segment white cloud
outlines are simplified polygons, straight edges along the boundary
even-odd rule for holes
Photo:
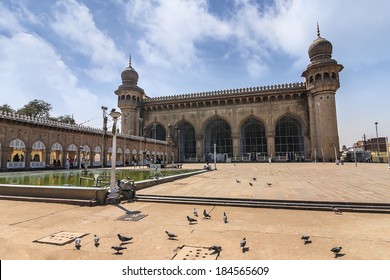
[[[9,33],[16,32],[20,32],[24,30],[24,29],[21,24],[20,25],[17,16],[9,11],[1,2],[0,4],[0,31],[6,32]]]
[[[53,29],[57,34],[68,42],[71,47],[72,52],[80,53],[89,58],[91,63],[91,67],[85,69],[91,77],[99,81],[108,82],[116,81],[119,69],[123,68],[123,64],[126,60],[125,56],[119,51],[111,37],[99,30],[96,26],[92,15],[89,9],[84,5],[72,0],[58,1],[54,8],[54,15],[55,19],[51,25]]]
[[[86,120],[91,118],[91,109],[96,110],[100,107],[96,96],[92,94],[86,89],[79,86],[77,78],[66,66],[59,56],[51,46],[40,38],[30,34],[24,33],[18,33],[10,37],[0,36],[0,59],[2,62],[0,65],[0,90],[2,93],[2,104],[8,104],[15,109],[19,109],[33,99],[40,99],[52,105],[53,109],[50,115],[57,116],[67,114],[69,115],[74,114],[75,119],[78,121]]]
[[[148,63],[155,64],[162,67],[169,68],[188,68],[200,62],[198,50],[196,44],[201,43],[205,40],[218,40],[226,38],[230,36],[231,32],[228,24],[212,15],[207,11],[207,1],[199,0],[194,0],[186,1],[180,0],[162,1],[139,1],[130,1],[126,6],[128,21],[138,26],[145,31],[143,38],[139,40],[139,44],[140,52],[144,59]]]

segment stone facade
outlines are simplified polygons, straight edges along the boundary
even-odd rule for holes
[[[340,85],[339,72],[344,68],[332,58],[332,43],[321,37],[318,29],[317,37],[310,46],[308,51],[310,63],[302,74],[305,81],[296,83],[226,90],[149,98],[138,85],[138,74],[131,65],[131,60],[128,67],[122,73],[122,83],[115,92],[118,99],[118,106],[122,112],[122,131],[131,131],[140,136],[144,135],[166,141],[171,145],[177,146],[181,161],[202,161],[213,160],[215,142],[217,161],[270,160],[320,160],[333,161],[338,157],[339,145],[337,123],[335,94]]]
[[[5,171],[19,169],[39,169],[66,168],[66,160],[69,159],[74,168],[80,168],[79,159],[81,158],[81,163],[88,167],[92,167],[111,166],[112,146],[112,133],[104,130],[83,126],[66,124],[57,122],[49,121],[45,119],[33,118],[21,115],[6,113],[0,111],[0,170]],[[125,134],[117,133],[117,144],[116,165],[121,166],[135,163],[140,164],[151,158],[156,154],[163,162],[174,160],[176,151],[174,147],[168,147],[168,142]]]

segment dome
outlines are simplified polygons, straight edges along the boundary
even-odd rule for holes
[[[318,36],[309,47],[308,53],[311,61],[314,61],[322,59],[330,59],[332,55],[333,46],[332,45],[329,41],[321,37],[318,28],[317,36],[318,34]]]
[[[139,76],[138,74],[131,65],[131,60],[130,58],[129,65],[129,66],[124,69],[121,74],[122,84],[137,84]]]

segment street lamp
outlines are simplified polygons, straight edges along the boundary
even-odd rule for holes
[[[114,123],[113,124],[112,132],[113,136],[112,152],[111,161],[111,174],[110,189],[110,193],[108,197],[112,199],[116,199],[118,196],[116,189],[115,171],[116,165],[116,127],[118,118],[121,116],[121,113],[116,111],[115,109],[111,109],[110,115],[112,118]]]
[[[180,166],[180,160],[181,162],[180,156],[181,158],[180,149],[181,144],[180,139],[180,132],[181,132],[179,128],[178,131],[178,155],[179,159],[178,157],[179,163]]]
[[[108,109],[107,107],[103,106],[101,106],[101,108],[103,111],[103,131],[102,148],[102,165],[103,167],[106,166],[106,150],[107,128],[107,117],[106,112]]]
[[[379,163],[379,146],[378,131],[378,122],[375,122],[376,130],[376,134],[377,148],[377,159]]]
[[[79,159],[78,160],[79,164],[77,165],[79,165],[79,169],[82,169],[82,165],[81,162],[82,164],[81,158],[82,154],[83,146],[80,146],[79,149]]]
[[[157,123],[153,123],[154,137],[154,162],[156,165],[157,161],[156,146],[156,131]]]

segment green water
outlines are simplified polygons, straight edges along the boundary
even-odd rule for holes
[[[5,173],[0,173],[0,184],[34,185],[39,185],[62,186],[66,185],[79,186],[95,186],[96,184],[95,178],[99,175],[103,185],[109,183],[110,179],[110,170],[94,169],[90,169],[87,173],[80,170],[60,171],[41,171],[27,172]],[[150,178],[151,174],[149,169],[141,170],[123,170],[116,170],[116,179],[130,179],[136,181],[145,180]],[[183,169],[179,170],[165,170],[161,169],[161,175],[166,176],[187,173],[194,170],[187,170]]]

